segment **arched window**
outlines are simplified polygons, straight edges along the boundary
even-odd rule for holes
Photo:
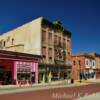
[[[12,45],[14,45],[14,38],[12,38]]]

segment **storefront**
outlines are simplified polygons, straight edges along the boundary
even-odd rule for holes
[[[39,66],[39,83],[44,83],[48,82],[59,81],[64,80],[71,79],[71,72],[72,68],[73,67],[64,65],[50,64],[42,64],[40,65]]]
[[[15,84],[22,83],[24,84],[29,83],[33,84],[34,83],[38,83],[38,62],[40,58],[41,57],[37,55],[33,55],[21,53],[16,52],[4,51],[5,50],[1,51],[0,49],[0,84],[5,84],[3,85],[10,84]]]

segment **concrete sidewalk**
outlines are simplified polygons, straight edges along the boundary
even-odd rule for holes
[[[75,81],[74,84],[71,84],[69,79],[69,83],[68,80],[60,81],[53,82],[49,83],[45,83],[44,85],[44,83],[40,84],[35,84],[27,86],[28,85],[20,85],[22,86],[18,85],[10,85],[0,86],[0,94],[14,93],[19,92],[32,91],[46,89],[54,88],[63,87],[71,87],[85,85],[97,83],[100,83],[100,79],[96,80],[91,80],[93,81],[89,80],[84,81],[84,80],[80,83],[79,81]]]

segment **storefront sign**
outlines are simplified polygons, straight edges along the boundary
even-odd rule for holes
[[[15,61],[14,64],[14,76],[13,77],[16,81],[17,77],[17,73],[27,72],[25,73],[30,72],[31,73],[32,72],[36,72],[37,74],[38,70],[38,63],[32,62],[25,62],[19,61]]]
[[[30,72],[32,68],[32,62],[16,62],[17,72]]]

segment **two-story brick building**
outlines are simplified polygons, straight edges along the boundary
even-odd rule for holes
[[[89,53],[95,58],[96,68],[96,78],[100,78],[100,54],[93,52],[95,53]]]
[[[80,53],[82,54],[77,54],[72,56],[73,68],[73,77],[75,80],[84,79],[95,79],[96,77],[96,64],[95,59],[92,55],[85,53]]]

